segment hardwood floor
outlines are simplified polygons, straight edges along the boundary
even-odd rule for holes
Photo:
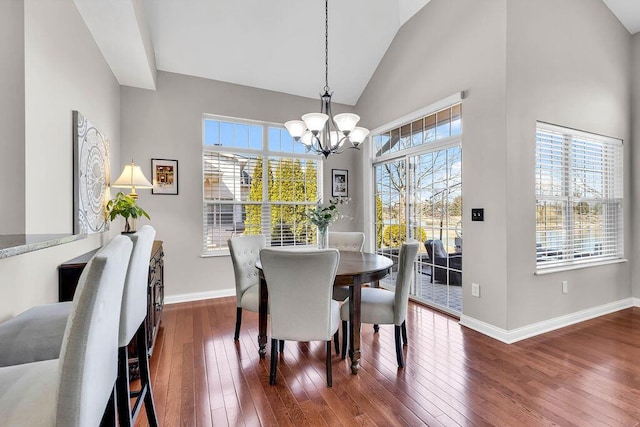
[[[257,314],[244,311],[240,342],[234,342],[235,297],[166,306],[151,366],[156,406],[161,426],[205,426],[244,425],[313,426],[366,425],[370,426],[421,425],[535,426],[539,425],[584,426],[592,425],[627,426],[640,425],[640,308],[632,308],[510,345],[504,344],[458,325],[457,320],[410,302],[407,324],[409,343],[405,349],[406,369],[397,370],[393,326],[381,326],[379,334],[373,334],[372,325],[363,325],[361,370],[357,376],[351,375],[348,361],[333,355],[333,388],[326,388],[324,365],[324,343],[288,343],[278,365],[277,386],[268,385],[269,359],[259,360],[257,341]],[[146,425],[144,411],[138,418],[137,425]]]

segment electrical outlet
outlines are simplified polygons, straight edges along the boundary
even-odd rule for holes
[[[480,285],[477,283],[472,283],[472,296],[480,298]]]
[[[562,293],[564,294],[568,294],[568,281],[564,280],[566,281],[562,281]]]

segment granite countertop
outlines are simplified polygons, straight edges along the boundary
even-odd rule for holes
[[[86,238],[86,234],[72,235],[74,234],[16,234],[14,235],[0,235],[0,259],[6,258],[66,243]]]

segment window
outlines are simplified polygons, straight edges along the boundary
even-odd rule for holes
[[[622,142],[615,139],[538,122],[536,136],[536,252],[538,270],[548,268],[623,258],[623,218],[622,201],[623,197],[622,170],[623,161]]]
[[[316,237],[315,228],[308,223],[305,211],[314,207],[321,194],[319,186],[322,161],[317,155],[305,153],[304,145],[295,143],[283,126],[272,124],[210,116],[203,118],[203,254],[226,253],[228,239],[234,235],[247,234],[265,234],[271,246],[314,244]]]

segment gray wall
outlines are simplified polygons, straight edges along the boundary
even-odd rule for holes
[[[629,263],[617,264],[535,276],[535,188],[534,184],[535,146],[535,121],[539,120],[586,131],[622,139],[625,147],[625,254],[630,257],[631,227],[629,179],[630,161],[630,35],[601,0],[567,0],[560,2],[552,0],[510,0],[507,5],[507,166],[504,177],[507,187],[507,258],[501,261],[507,265],[508,330],[630,297]],[[569,294],[561,294],[562,280],[569,280]]]
[[[640,52],[640,32],[632,37],[631,58],[631,92],[632,96],[631,113],[631,128],[632,132],[631,145],[631,165],[634,165],[628,168],[630,171],[631,209],[635,218],[631,224],[632,230],[631,238],[632,254],[630,258],[631,264],[631,274],[632,292],[634,297],[640,297],[640,242],[640,223],[639,225],[636,212],[640,212],[640,172],[637,165],[640,165]]]
[[[626,197],[629,201],[630,131],[630,35],[600,0],[535,1],[519,0],[503,1],[433,0],[400,30],[356,106],[356,111],[374,128],[459,91],[466,93],[463,103],[463,190],[464,212],[463,302],[465,315],[505,330],[510,330],[619,300],[631,296],[628,263],[590,268],[535,277],[535,200],[534,177],[535,151],[535,121],[540,120],[621,138],[625,141],[626,169],[625,179]],[[625,254],[631,255],[631,214],[626,203]],[[471,207],[485,207],[485,222],[470,222]],[[481,285],[481,298],[470,296],[471,281]],[[561,295],[561,280],[569,280],[569,294]]]
[[[150,91],[123,86],[121,90],[122,159],[133,158],[150,179],[150,158],[175,159],[179,161],[179,192],[178,196],[154,195],[148,190],[140,190],[139,204],[151,214],[151,223],[157,230],[157,238],[164,241],[166,295],[175,297],[190,294],[209,293],[204,297],[234,290],[233,272],[229,256],[222,256],[202,258],[202,114],[206,113],[280,123],[299,117],[306,112],[318,111],[320,99],[311,99],[205,79],[163,72],[157,72],[157,91]],[[325,188],[330,191],[329,183],[331,168],[351,168],[353,153],[329,158],[324,167]],[[344,221],[335,229],[360,229],[358,225]],[[346,111],[348,107],[336,106],[335,112]],[[359,208],[351,205],[350,210]]]
[[[463,102],[463,188],[464,214],[463,301],[465,314],[503,328],[507,326],[506,284],[507,270],[505,263],[507,257],[505,168],[506,160],[505,115],[506,24],[506,1],[448,0],[433,0],[401,28],[357,104],[356,112],[362,116],[370,128],[375,128],[460,91],[465,91],[466,96]],[[485,207],[485,222],[473,222],[469,219],[471,207]],[[470,296],[471,281],[481,284],[481,299]]]
[[[25,125],[24,108],[24,8],[22,0],[10,0],[0,2],[0,77],[0,135],[0,192],[1,201],[0,205],[0,234],[23,234],[25,227],[25,198],[24,191],[25,187],[24,178],[25,157],[24,140]]]
[[[121,168],[119,157],[119,87],[71,0],[44,2],[37,0],[26,0],[24,4],[25,108],[26,136],[9,142],[26,148],[26,227],[30,233],[72,232],[72,110],[77,109],[87,116],[111,140],[112,176]],[[32,306],[57,301],[57,265],[99,246],[118,231],[115,226],[111,233],[95,234],[86,239],[22,255],[0,260],[0,322]],[[5,47],[1,45],[1,51],[3,56]]]

